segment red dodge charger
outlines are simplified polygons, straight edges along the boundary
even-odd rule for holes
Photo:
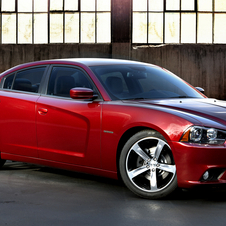
[[[146,198],[154,199],[163,197],[173,192],[177,187],[188,188],[197,185],[226,183],[226,102],[207,98],[200,91],[168,71],[155,65],[132,61],[105,59],[64,59],[58,60],[40,61],[17,66],[0,74],[0,121],[1,125],[0,136],[0,165],[3,166],[6,160],[27,162],[89,173],[112,178],[121,178],[127,187],[137,195]]]

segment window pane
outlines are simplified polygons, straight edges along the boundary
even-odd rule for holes
[[[133,13],[133,42],[136,43],[147,43],[147,14],[145,13]]]
[[[110,11],[111,7],[111,1],[109,0],[97,0],[97,11]]]
[[[110,13],[98,13],[97,16],[97,42],[100,43],[110,43],[111,41],[110,30],[111,24]]]
[[[212,11],[212,1],[214,0],[198,0],[198,11]]]
[[[20,72],[17,73],[16,76],[13,86],[13,89],[16,90],[24,91],[29,92],[33,92],[38,93],[39,89],[39,86],[43,75],[46,67],[38,67],[40,68],[35,68],[24,70]]]
[[[34,14],[34,42],[35,44],[40,43],[48,43],[48,32],[47,23],[48,25],[47,18],[47,13],[42,13],[44,14]]]
[[[180,0],[167,0],[166,3],[166,10],[179,10],[180,8]],[[188,0],[190,1],[192,0]]]
[[[183,13],[181,19],[181,43],[196,43],[196,14],[194,13]]]
[[[181,10],[195,10],[195,0],[181,0]]]
[[[149,13],[149,25],[148,30],[149,28],[148,39],[148,43],[163,43],[163,13]]]
[[[68,43],[79,43],[79,14],[77,13],[66,13],[65,16],[65,42]]]
[[[50,10],[63,10],[63,0],[50,0]]]
[[[48,10],[48,0],[34,0],[34,11],[37,12],[47,12]]]
[[[212,14],[210,13],[199,13],[198,16],[198,25],[197,42],[200,43],[212,43]]]
[[[2,0],[2,6],[1,10],[4,11],[15,11],[15,0]]]
[[[18,0],[18,12],[32,12],[32,0]]]
[[[9,75],[5,80],[4,83],[4,87],[2,88],[11,89],[12,88],[12,84],[14,79],[15,74],[11,74],[13,75]]]
[[[11,43],[15,44],[16,42],[16,14],[2,14],[2,43]]]
[[[147,11],[147,0],[133,0],[133,11]]]
[[[149,0],[149,11],[163,11],[164,10],[163,7],[163,0]]]
[[[65,0],[65,7],[64,8],[65,10],[78,11],[78,0]]]
[[[84,43],[94,43],[95,41],[95,13],[82,13],[81,16],[81,42]]]
[[[53,67],[50,77],[47,93],[49,95],[61,96],[66,97],[70,97],[70,89],[77,87],[80,87],[89,88],[93,90],[93,86],[90,82],[86,75],[81,71],[77,69],[68,67]]]
[[[63,14],[50,14],[50,42],[53,43],[62,43],[63,41]]]
[[[82,0],[81,3],[81,11],[95,11],[95,0]]]
[[[225,13],[226,9],[226,1],[224,0],[215,0],[215,11],[219,11],[217,12],[224,11]]]
[[[20,13],[19,15],[18,13],[18,43],[32,43],[32,14],[24,14]]]
[[[226,43],[226,31],[222,26],[226,24],[226,14],[215,14],[214,29],[214,43]]]
[[[168,43],[179,43],[179,39],[180,21],[180,17],[179,13],[166,13],[165,18],[165,42]]]

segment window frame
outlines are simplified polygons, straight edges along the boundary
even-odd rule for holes
[[[211,11],[207,11],[199,10],[198,7],[198,0],[193,0],[194,2],[194,10],[182,10],[181,7],[182,0],[179,0],[179,9],[177,10],[172,10],[166,9],[166,1],[168,0],[160,0],[163,1],[163,10],[161,11],[153,11],[149,10],[149,0],[146,0],[147,6],[147,10],[145,11],[137,11],[133,9],[133,3],[132,6],[132,16],[131,23],[132,31],[131,29],[132,43],[134,45],[141,45],[145,44],[152,45],[173,44],[226,44],[226,39],[224,43],[220,42],[215,42],[215,21],[216,15],[225,14],[226,16],[226,10],[224,11],[215,11],[215,0],[212,0],[212,9]],[[151,13],[162,13],[163,15],[163,23],[162,36],[163,42],[156,43],[150,42],[149,41],[149,14]],[[178,13],[179,15],[179,42],[166,42],[166,29],[165,31],[166,23],[166,14],[169,13]],[[212,28],[211,26],[212,31],[211,42],[199,42],[198,39],[198,27],[199,17],[198,19],[199,14],[211,14],[212,16]],[[182,14],[184,14],[185,13],[194,13],[195,15],[195,42],[182,42],[182,22],[181,24],[182,18]],[[137,42],[133,41],[134,37],[133,38],[134,30],[133,23],[134,18],[133,17],[134,13],[146,13],[147,17],[146,24],[146,42]]]
[[[32,11],[30,12],[26,12],[18,11],[18,0],[15,0],[15,10],[9,11],[2,11],[2,1],[0,1],[0,44],[44,44],[65,43],[88,43],[92,44],[101,43],[111,43],[111,13],[112,15],[111,8],[111,0],[110,3],[110,7],[109,11],[98,10],[97,3],[98,0],[94,0],[95,2],[95,10],[93,11],[82,11],[81,8],[81,0],[77,0],[78,2],[78,9],[74,10],[69,10],[65,9],[65,0],[61,0],[63,5],[63,6],[62,10],[51,10],[50,5],[51,0],[47,0],[47,10],[46,12],[42,11],[34,11],[34,1],[32,0]],[[95,29],[94,42],[82,42],[82,32],[81,21],[82,13],[93,13],[95,16]],[[2,19],[4,15],[10,15],[8,14],[15,15],[16,17],[16,30],[14,34],[15,34],[16,38],[15,42],[11,41],[12,42],[5,42],[3,43],[3,19]],[[78,26],[78,32],[79,40],[77,41],[70,42],[66,42],[66,15],[77,13],[78,13],[79,20],[78,21],[79,25]],[[22,14],[27,14],[27,15],[31,14],[31,41],[24,42],[20,42],[19,39],[19,16]],[[103,13],[109,13],[110,22],[109,26],[110,36],[110,40],[108,41],[99,42],[98,39],[98,25],[97,27],[98,21],[98,14],[102,14]],[[35,42],[35,15],[46,15],[47,17],[47,32],[46,30],[47,37],[44,37],[45,41],[37,42]],[[51,22],[50,23],[51,17],[51,15],[55,15],[61,15],[62,13],[63,18],[62,25],[63,23],[62,34],[62,42],[60,41],[51,41],[51,26],[50,28]]]

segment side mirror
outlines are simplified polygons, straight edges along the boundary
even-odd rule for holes
[[[205,90],[203,88],[199,87],[195,87],[198,91],[204,94]]]
[[[94,95],[93,90],[92,90],[88,88],[83,88],[80,87],[76,88],[72,88],[70,91],[70,97],[73,99],[95,99],[96,96]]]

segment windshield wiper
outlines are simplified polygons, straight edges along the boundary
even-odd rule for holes
[[[171,98],[193,98],[189,96],[175,96],[173,97],[168,97]]]
[[[142,100],[147,99],[149,98],[138,97],[136,98],[130,98],[120,99],[123,100]]]

